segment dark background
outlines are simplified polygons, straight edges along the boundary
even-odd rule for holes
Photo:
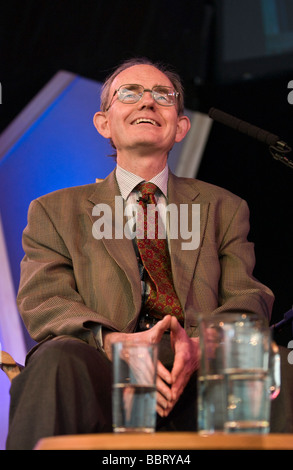
[[[265,49],[263,26],[264,3],[260,0],[174,1],[130,1],[98,0],[94,1],[26,0],[21,2],[1,1],[0,34],[0,81],[2,85],[2,103],[0,107],[0,133],[59,69],[66,70],[101,82],[119,62],[130,57],[145,56],[172,64],[182,77],[186,94],[185,106],[195,111],[207,112],[211,105],[280,136],[282,140],[293,146],[292,124],[293,106],[288,103],[288,82],[293,79],[293,58],[290,32],[293,20],[286,12],[292,8],[292,0],[267,0],[268,9],[274,4],[282,21],[284,33],[280,45],[283,53]],[[250,238],[255,244],[257,263],[254,275],[272,289],[276,297],[272,322],[280,320],[293,303],[292,282],[292,243],[293,239],[292,208],[292,169],[273,159],[265,145],[220,124],[214,123],[197,176],[198,178],[226,188],[247,200],[251,211],[251,229]]]

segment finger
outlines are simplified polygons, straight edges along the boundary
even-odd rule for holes
[[[177,400],[183,391],[190,378],[191,375],[194,370],[193,366],[193,361],[190,356],[189,352],[183,350],[176,354],[174,359],[173,368],[171,372],[172,382],[172,396],[173,400]]]
[[[165,315],[162,320],[158,321],[150,330],[153,342],[159,342],[165,332],[165,331],[169,330],[171,322],[171,316],[169,315]]]
[[[171,390],[172,398],[172,402],[176,402],[179,398],[183,392],[188,380],[183,379],[179,377],[172,385]]]
[[[163,365],[159,360],[158,365],[157,383],[156,381],[157,388],[157,411],[160,416],[164,417],[168,415],[173,406],[172,399],[172,393],[170,388],[171,380],[171,374]]]
[[[164,418],[168,416],[169,415],[173,408],[173,406],[166,408],[159,407],[161,406],[157,404],[156,409],[156,410],[160,417]]]
[[[162,407],[157,403],[156,408],[156,412],[157,412],[159,416],[163,418],[168,416],[169,412],[169,410]]]
[[[181,376],[183,372],[186,368],[188,365],[184,359],[186,359],[183,355],[179,355],[178,353],[177,357],[175,354],[173,366],[171,373],[172,383],[174,383],[177,379],[177,378]]]
[[[157,376],[159,377],[163,380],[168,384],[171,384],[172,382],[171,372],[160,362],[162,361],[158,361],[157,366]]]
[[[157,377],[156,385],[158,394],[160,394],[166,402],[165,407],[169,404],[167,403],[172,401],[172,395],[170,386],[163,381],[160,377]]]
[[[182,336],[185,332],[184,328],[181,325],[176,317],[172,316],[171,315],[170,324],[170,329],[172,336],[173,334],[174,339],[177,339]]]
[[[168,411],[170,407],[170,402],[162,395],[157,391],[157,397],[156,406],[157,410],[161,410],[159,412],[160,416],[165,416]]]
[[[157,398],[156,409],[158,413],[161,417],[165,417],[168,416],[168,415],[173,408],[175,403],[173,400],[169,401],[170,400],[166,400],[166,397],[158,392],[157,393]]]

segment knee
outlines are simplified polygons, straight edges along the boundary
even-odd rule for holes
[[[111,375],[111,363],[104,353],[85,342],[76,338],[68,336],[61,336],[49,340],[40,345],[32,355],[27,365],[33,365],[46,369],[51,368],[65,372],[65,370],[86,371],[91,371],[93,374],[99,370],[99,367],[105,371],[109,371]]]
[[[61,336],[49,340],[39,345],[29,358],[28,364],[29,364],[41,361],[48,361],[52,359],[55,361],[64,360],[68,360],[69,357],[75,358],[79,356],[83,357],[90,353],[90,346],[86,343],[76,338],[68,336]]]

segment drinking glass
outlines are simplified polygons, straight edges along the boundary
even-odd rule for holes
[[[280,359],[276,345],[272,342],[270,330],[264,319],[254,314],[227,313],[200,317],[200,337],[201,361],[198,379],[198,426],[200,432],[213,432],[217,431],[232,433],[242,432],[253,433],[269,433],[270,417],[271,400],[278,395],[280,388]]]
[[[153,344],[134,342],[118,342],[113,344],[112,348],[113,356],[113,379],[112,400],[113,422],[113,429],[115,433],[130,432],[154,432],[156,424],[156,390],[157,360],[158,348],[157,344]]]

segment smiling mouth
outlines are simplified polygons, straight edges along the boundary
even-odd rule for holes
[[[139,118],[132,122],[132,125],[145,124],[149,124],[158,127],[160,127],[160,124],[154,120],[153,119],[145,118]]]

